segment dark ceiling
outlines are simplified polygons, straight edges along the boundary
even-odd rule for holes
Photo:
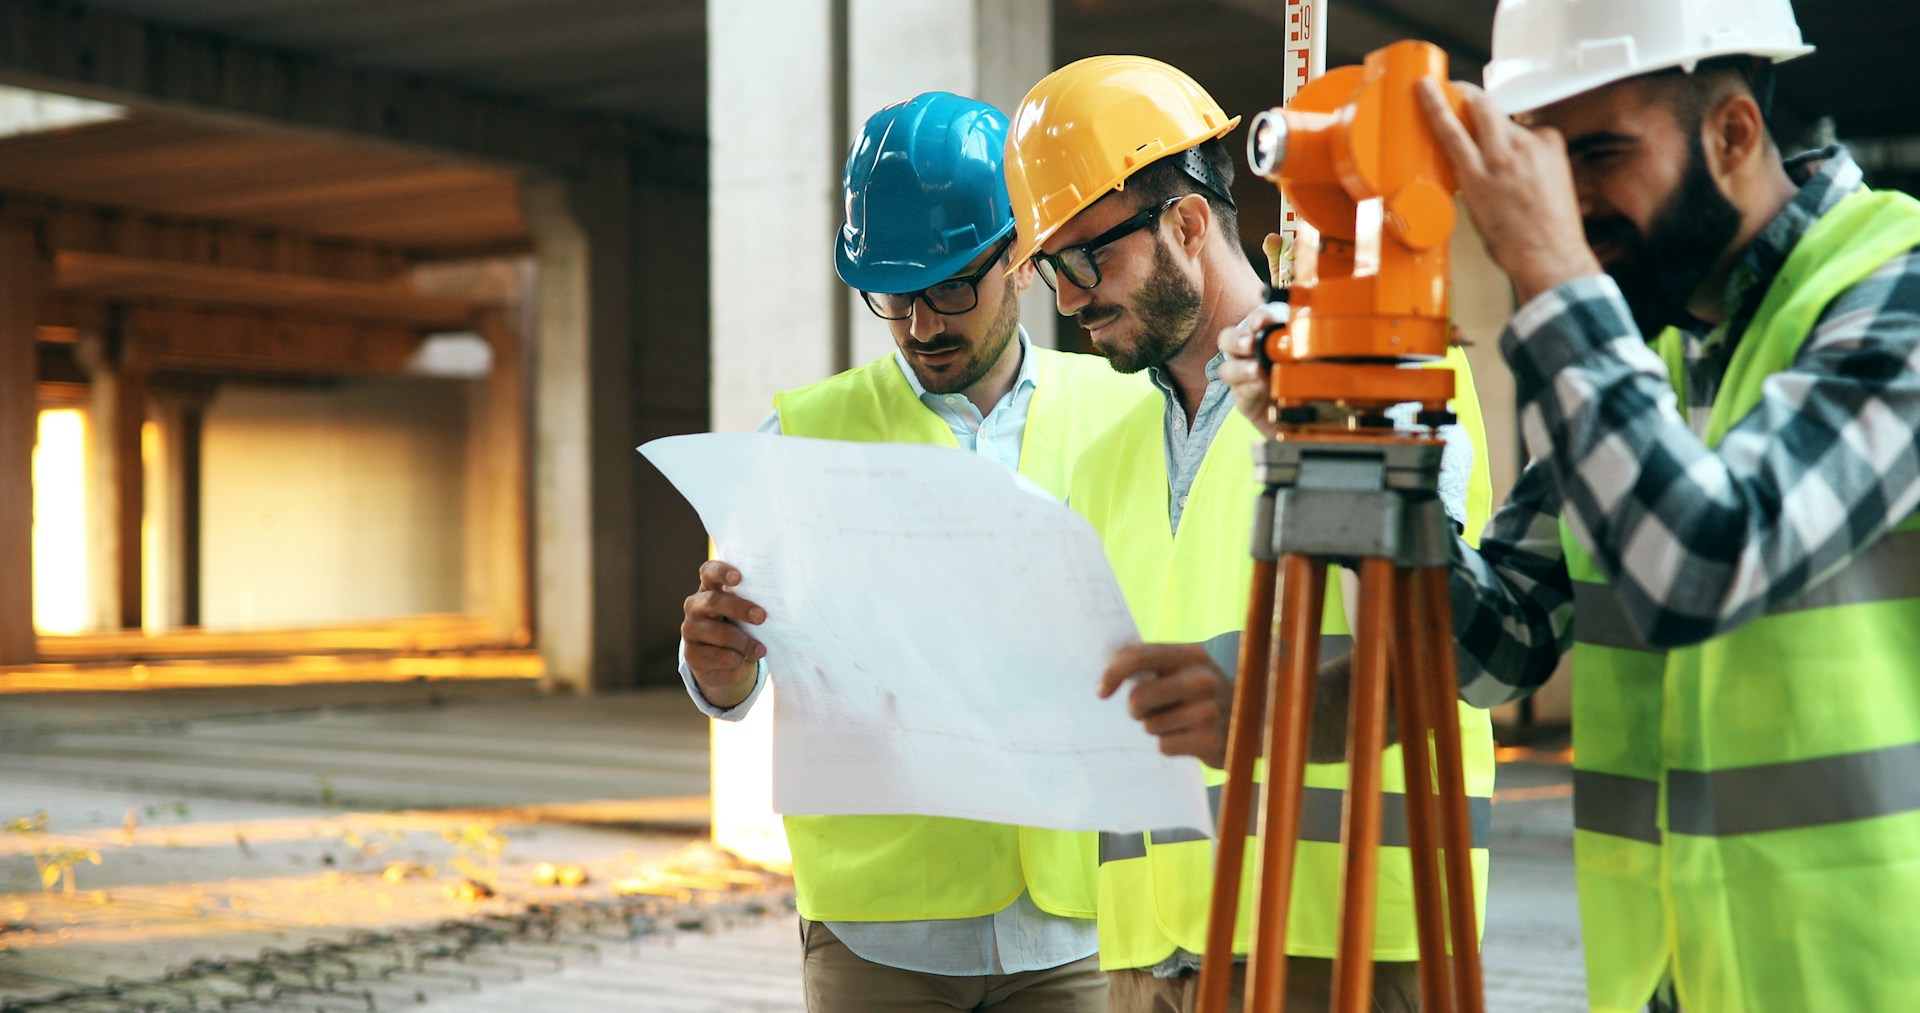
[[[697,136],[705,132],[705,5],[698,0],[80,0],[83,8],[116,12],[265,47],[318,55],[351,66],[432,78],[561,108],[627,114],[676,132]],[[1783,69],[1780,99],[1784,129],[1803,130],[1820,116],[1832,116],[1843,139],[1912,133],[1920,87],[1920,64],[1905,47],[1920,34],[1920,4],[1905,0],[1795,0],[1803,34],[1822,51]],[[1281,43],[1281,0],[1056,0],[1056,56],[1060,62],[1101,52],[1135,52],[1169,59],[1227,98],[1244,99],[1243,109],[1272,103]],[[1413,35],[1449,48],[1460,76],[1475,79],[1486,56],[1495,0],[1330,0],[1328,35],[1332,63],[1351,62],[1376,46]],[[766,0],[769,19],[782,16],[783,0]]]
[[[263,47],[327,58],[352,67],[434,79],[499,96],[519,98],[562,109],[629,114],[676,133],[705,134],[705,5],[699,0],[77,0],[82,9],[117,13]],[[769,16],[778,16],[782,0],[768,0]]]
[[[466,90],[557,109],[624,116],[684,137],[699,139],[706,131],[705,5],[699,0],[78,0],[79,9],[114,13],[264,49],[290,52],[391,75],[440,81]],[[1795,151],[1817,138],[1823,118],[1841,140],[1857,141],[1872,182],[1920,191],[1920,145],[1899,140],[1920,133],[1920,62],[1907,54],[1904,41],[1920,36],[1920,4],[1907,0],[1796,0],[1803,33],[1821,51],[1782,67],[1776,120],[1784,148]],[[1158,57],[1189,71],[1233,114],[1265,109],[1280,100],[1284,6],[1281,0],[1054,0],[1056,62],[1102,53],[1129,52]],[[1448,49],[1456,77],[1477,79],[1486,58],[1495,0],[1330,0],[1327,28],[1330,64],[1354,62],[1370,50],[1405,37],[1424,37]],[[161,200],[154,209],[204,214],[241,211],[249,200],[262,201],[282,225],[323,214],[328,189],[347,167],[303,157],[282,173],[250,162],[264,180],[297,179],[318,197],[311,209],[275,195],[255,197],[243,184],[193,197],[208,207],[177,208]],[[411,243],[455,246],[517,235],[518,222],[431,220],[432,209],[417,205],[418,222],[381,216],[380,194],[362,194],[368,232]],[[387,165],[374,158],[361,168],[391,170],[416,190],[437,180],[430,165]],[[1242,185],[1254,221],[1264,220],[1271,197],[1260,186]],[[461,185],[501,188],[508,181],[475,176]],[[135,132],[130,127],[102,129],[94,143]],[[787,11],[783,0],[764,0],[769,19]],[[242,139],[208,135],[201,144],[244,145]],[[0,182],[37,191],[30,178]],[[62,185],[83,190],[85,180],[61,180]]]

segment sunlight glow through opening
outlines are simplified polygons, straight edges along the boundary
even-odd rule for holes
[[[32,461],[33,506],[33,608],[35,625],[41,633],[70,634],[84,630],[88,615],[87,548],[85,506],[85,458],[86,418],[80,409],[52,409],[39,413],[38,438]]]

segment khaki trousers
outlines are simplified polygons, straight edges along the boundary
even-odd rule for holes
[[[1053,968],[1020,973],[971,976],[950,976],[900,969],[868,961],[851,952],[823,923],[800,919],[803,954],[803,983],[808,1013],[950,1013],[954,1011],[992,1010],[1000,1013],[1103,1013],[1107,1008],[1107,982],[1095,955]]]
[[[1131,969],[1109,972],[1109,1013],[1194,1013],[1198,1002],[1198,972],[1171,978],[1155,978],[1149,969]],[[1286,1013],[1323,1013],[1330,1008],[1333,961],[1319,958],[1288,957]],[[1379,1013],[1418,1013],[1420,1007],[1418,974],[1416,962],[1375,962],[1373,984],[1373,1009]],[[1242,1013],[1244,999],[1245,963],[1236,963],[1232,977],[1229,1013]]]

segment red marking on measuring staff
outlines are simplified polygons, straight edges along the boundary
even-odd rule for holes
[[[1285,0],[1286,24],[1289,28],[1282,66],[1282,101],[1290,101],[1301,86],[1325,71],[1325,33],[1327,0]],[[1280,233],[1290,240],[1297,240],[1302,225],[1283,196]]]

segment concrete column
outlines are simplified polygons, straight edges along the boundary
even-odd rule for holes
[[[707,289],[687,264],[704,262],[706,204],[697,181],[641,167],[627,154],[602,150],[581,177],[529,181],[522,198],[538,251],[533,481],[536,572],[533,620],[551,688],[585,692],[677,681],[674,662],[681,601],[690,588],[705,544],[696,517],[633,449],[652,437],[701,430],[707,418],[705,346]]]
[[[524,194],[525,211],[536,239],[539,276],[534,486],[537,574],[537,635],[551,688],[580,692],[633,684],[637,674],[637,643],[625,626],[635,618],[635,566],[630,475],[632,318],[627,290],[630,240],[624,230],[630,211],[625,159],[609,155],[584,178],[530,183]]]
[[[33,618],[32,541],[33,509],[32,457],[37,437],[38,419],[36,325],[34,315],[47,274],[46,256],[30,223],[0,217],[0,665],[33,663],[38,656]]]
[[[526,345],[514,323],[518,315],[498,311],[486,313],[475,328],[492,350],[492,363],[486,379],[472,392],[468,437],[466,609],[470,612],[490,618],[495,636],[505,643],[527,643],[532,637],[528,605],[528,511],[527,450],[528,414]]]
[[[1052,69],[1052,3],[1041,0],[847,0],[847,121],[851,130],[841,152],[851,143],[851,132],[878,108],[928,90],[943,90],[989,102],[1011,115],[1029,88]],[[848,292],[852,361],[862,363],[895,347],[887,325],[865,309],[856,293]],[[1022,299],[1022,319],[1034,342],[1054,348],[1057,312],[1047,287],[1037,281]]]
[[[587,238],[569,210],[566,183],[556,179],[529,180],[522,193],[523,209],[536,244],[537,296],[533,479],[536,641],[541,650],[547,687],[583,691],[592,686],[592,642],[595,631],[591,574],[595,559],[590,458],[591,362]]]
[[[137,341],[116,321],[104,332],[82,333],[76,355],[90,376],[88,459],[90,574],[91,628],[102,630],[138,630],[144,626],[146,482],[142,429],[148,418],[148,368],[139,351]]]
[[[726,431],[749,430],[767,414],[774,391],[824,378],[849,364],[846,333],[849,307],[832,265],[832,241],[841,216],[838,201],[839,168],[847,146],[842,48],[848,0],[792,0],[773,7],[757,0],[710,0],[707,5],[710,229],[712,429]]]

